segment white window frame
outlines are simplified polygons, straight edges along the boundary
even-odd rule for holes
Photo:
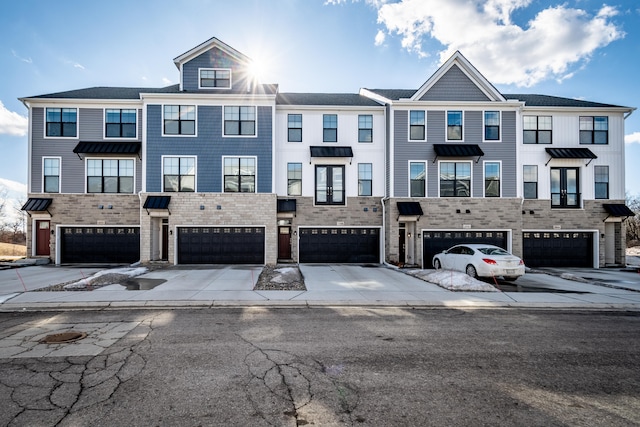
[[[483,110],[482,113],[483,124],[482,127],[482,141],[490,143],[498,142],[502,142],[503,128],[503,112],[500,110]],[[499,135],[498,139],[486,139],[486,124],[485,119],[486,121],[485,112],[497,112],[499,115],[499,130],[498,128]],[[464,126],[463,131],[464,133]],[[464,139],[464,134],[463,137]]]
[[[128,108],[124,107],[114,107],[110,108],[103,108],[103,139],[107,141],[128,140],[137,140],[138,138],[139,112],[137,107]],[[135,137],[108,137],[106,134],[107,123],[106,118],[106,110],[134,110],[136,118],[135,125]],[[163,121],[163,133],[164,131],[164,119]],[[164,108],[163,113],[164,115]]]
[[[221,192],[225,194],[258,194],[258,168],[259,170],[258,158],[257,156],[237,155],[228,155],[226,156],[222,156],[221,164],[222,168],[221,173]],[[235,159],[252,158],[255,162],[255,188],[253,193],[247,192],[225,192],[225,170],[224,172],[225,160],[226,158]]]
[[[43,108],[44,118],[43,135],[44,139],[56,139],[75,140],[79,139],[79,123],[80,119],[79,115],[79,108],[75,107],[55,106],[49,106]],[[47,136],[47,109],[74,109],[76,112],[76,136]]]
[[[444,123],[445,127],[444,132],[445,130],[445,141],[450,142],[465,142],[465,110],[445,110],[445,118]],[[449,139],[448,134],[448,112],[461,112],[461,139]],[[484,126],[482,130],[484,134]],[[484,117],[483,122],[484,124]]]
[[[411,110],[407,110],[407,140],[410,142],[427,142],[427,118],[428,114],[427,110],[413,109],[409,109]],[[424,122],[425,120],[424,129],[424,139],[411,139],[411,111],[420,111],[424,113]]]
[[[161,131],[162,137],[190,138],[198,137],[198,109],[199,109],[197,104],[189,104],[171,103],[161,104]],[[190,135],[191,134],[165,134],[165,128],[164,124],[165,124],[164,114],[165,110],[164,111],[165,106],[193,106],[195,113],[194,134]]]
[[[428,162],[425,160],[409,160],[407,164],[408,169],[407,170],[407,197],[421,197],[426,198],[428,193],[428,184],[427,180],[428,174]],[[425,177],[424,182],[425,187],[424,196],[411,196],[411,163],[421,163],[424,165]]]
[[[85,194],[94,194],[124,196],[129,196],[137,194],[136,187],[136,159],[132,157],[113,157],[93,156],[89,156],[84,158],[84,190]],[[99,192],[101,193],[93,192],[88,192],[88,160],[129,160],[133,161],[133,191],[130,193],[120,193],[122,192],[111,193]]]
[[[438,185],[438,197],[441,198],[446,197],[450,198],[463,199],[473,198],[474,196],[473,192],[474,176],[474,167],[473,169],[474,162],[471,160],[439,160],[438,163],[437,175]],[[470,186],[469,190],[470,194],[468,197],[454,196],[441,196],[441,184],[440,173],[441,169],[440,167],[442,163],[470,163],[470,182],[469,186]]]
[[[233,72],[231,68],[213,68],[207,67],[205,68],[198,68],[198,88],[206,90],[227,90],[233,88]],[[218,87],[202,86],[201,83],[202,82],[201,71],[229,71],[229,87]]]
[[[246,105],[232,104],[222,105],[222,110],[221,119],[222,121],[221,126],[222,138],[258,138],[258,125],[259,121],[258,112],[258,105]],[[229,135],[225,134],[225,109],[228,107],[250,107],[254,108],[255,114],[254,112],[255,118],[255,131],[253,135]]]
[[[198,165],[198,157],[195,155],[161,155],[161,191],[165,193],[164,182],[164,158],[194,158],[194,192],[168,192],[171,193],[198,193],[197,173]]]
[[[62,157],[58,156],[43,156],[42,159],[42,168],[41,170],[42,174],[41,185],[41,193],[50,194],[61,194],[62,174]],[[45,192],[45,159],[58,159],[58,168],[59,172],[58,177],[58,192]]]
[[[483,197],[493,199],[498,199],[503,198],[503,192],[502,188],[503,182],[503,167],[502,160],[487,160],[483,162]],[[488,197],[486,195],[486,163],[495,163],[499,164],[499,195],[496,197],[492,196]]]

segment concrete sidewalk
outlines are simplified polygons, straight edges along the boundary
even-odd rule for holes
[[[588,283],[581,283],[541,273],[526,274],[529,279],[549,283],[557,291],[566,286],[569,292],[452,292],[404,273],[400,270],[381,266],[345,265],[300,265],[307,291],[253,291],[263,266],[214,266],[157,270],[141,275],[137,279],[165,281],[149,290],[128,290],[122,285],[110,285],[90,291],[26,292],[14,292],[0,297],[0,311],[30,310],[177,307],[256,306],[320,306],[353,305],[423,307],[517,307],[603,309],[640,310],[640,292]]]

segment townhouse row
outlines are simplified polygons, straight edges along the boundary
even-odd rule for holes
[[[484,242],[499,245],[524,258],[529,266],[601,266],[625,264],[624,219],[633,213],[624,205],[624,121],[634,108],[542,95],[502,94],[458,51],[417,89],[361,89],[358,94],[280,93],[277,85],[259,83],[248,73],[250,59],[214,37],[174,59],[181,83],[163,88],[96,87],[22,98],[29,111],[29,199],[22,208],[28,213],[28,253],[34,257],[48,257],[58,264],[166,261],[174,264],[380,263],[429,267],[434,254],[459,242]]]

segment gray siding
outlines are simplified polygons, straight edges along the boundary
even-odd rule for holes
[[[241,85],[245,79],[243,70],[241,64],[227,54],[216,48],[201,54],[183,65],[183,89],[187,91],[199,91],[199,68],[221,68],[232,69],[232,86],[237,89]],[[215,91],[217,89],[207,89]]]
[[[516,197],[516,113],[512,111],[502,112],[502,142],[482,142],[484,130],[481,111],[466,111],[464,115],[464,122],[465,144],[478,144],[486,155],[480,158],[436,158],[432,145],[445,143],[456,144],[456,142],[446,142],[444,137],[445,127],[445,111],[429,111],[427,115],[427,142],[408,141],[408,110],[397,110],[394,114],[394,197],[408,197],[408,164],[410,160],[418,161],[422,160],[427,163],[427,197],[438,197],[439,191],[439,179],[438,160],[459,161],[472,161],[473,186],[472,197],[483,197],[484,176],[483,161],[502,161],[502,197]]]
[[[453,65],[430,89],[421,99],[427,101],[485,101],[489,100],[487,96],[462,72],[457,65]]]
[[[163,155],[197,156],[196,175],[197,192],[222,192],[222,156],[257,156],[257,193],[272,193],[272,107],[264,106],[257,107],[257,138],[222,137],[222,106],[198,106],[197,115],[197,137],[162,137],[162,114],[160,105],[149,105],[147,109],[148,113],[147,128],[147,192],[158,192],[162,191],[162,169],[161,160]]]
[[[79,138],[69,139],[62,139],[44,138],[45,126],[44,108],[33,108],[31,117],[32,123],[31,184],[31,193],[42,193],[43,173],[42,169],[43,157],[61,157],[61,193],[85,193],[85,154],[80,158],[72,151],[80,141],[96,142],[103,141],[103,109],[86,109],[80,108],[78,112]],[[140,191],[142,182],[142,168],[140,159],[135,156],[135,192]],[[138,110],[138,136],[141,136],[141,110]],[[129,157],[114,155],[97,155],[92,157],[108,158],[113,157]]]

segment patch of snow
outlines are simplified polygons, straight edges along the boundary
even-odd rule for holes
[[[113,284],[118,284],[119,281],[144,274],[149,270],[145,267],[124,267],[120,268],[116,268],[99,271],[92,275],[79,281],[64,286],[64,290],[78,290],[96,287],[96,285],[103,286]]]
[[[295,280],[299,280],[299,273],[297,269],[289,267],[279,268],[274,270],[274,272],[279,274],[275,276],[270,281],[277,283],[288,283],[291,279]]]
[[[473,278],[464,273],[450,270],[411,270],[407,273],[420,279],[437,285],[452,291],[471,291],[494,292],[500,292],[498,289],[490,284]]]

